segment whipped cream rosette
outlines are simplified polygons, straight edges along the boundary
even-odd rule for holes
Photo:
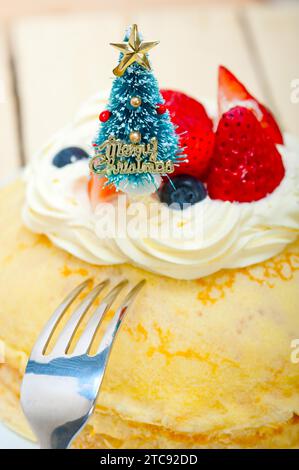
[[[234,268],[247,266],[267,259],[282,251],[285,246],[295,240],[299,232],[299,142],[291,136],[285,135],[285,143],[278,146],[285,169],[285,176],[277,188],[265,198],[248,203],[241,203],[211,199],[209,196],[183,211],[174,211],[160,203],[155,195],[140,197],[140,201],[148,207],[152,204],[161,204],[165,213],[169,212],[176,220],[170,233],[163,225],[169,223],[168,217],[161,217],[161,225],[159,235],[149,237],[143,233],[130,235],[129,231],[123,231],[120,237],[118,233],[112,233],[110,237],[103,237],[99,230],[99,219],[107,202],[99,200],[96,207],[92,207],[87,189],[89,174],[87,160],[81,159],[59,169],[52,164],[54,156],[62,149],[71,146],[77,146],[91,153],[91,143],[97,128],[97,117],[101,106],[104,110],[107,97],[101,93],[88,100],[79,111],[72,122],[52,138],[49,142],[34,159],[26,174],[27,186],[27,197],[23,214],[26,225],[35,232],[45,233],[55,244],[82,259],[93,264],[116,264],[128,262],[153,272],[179,279],[193,279],[208,275],[224,268]],[[129,213],[136,203],[136,196],[129,194],[127,209]],[[116,218],[119,207],[117,195],[108,202],[114,206]],[[144,214],[146,224],[150,225],[151,212],[147,210]]]

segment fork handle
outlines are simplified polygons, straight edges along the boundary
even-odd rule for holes
[[[60,440],[52,443],[50,438],[41,438],[39,441],[40,449],[66,449],[69,447],[72,440]]]
[[[44,436],[40,436],[40,447],[43,449],[66,449],[70,446],[72,441],[76,436],[80,430],[84,427],[89,417],[90,413],[87,414],[81,417],[72,421],[67,422],[57,427],[50,433]]]
[[[64,429],[63,431],[64,426],[60,426],[62,427],[57,428],[51,433],[45,433],[45,435],[39,435],[39,443],[41,449],[66,449],[70,446],[71,442],[76,434],[77,429],[71,433],[68,429],[66,433]]]

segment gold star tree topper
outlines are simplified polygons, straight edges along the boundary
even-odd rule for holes
[[[159,41],[149,42],[145,42],[141,40],[139,34],[137,24],[132,24],[130,35],[128,41],[120,43],[109,43],[114,47],[121,52],[123,56],[120,62],[117,67],[113,71],[114,75],[119,77],[123,75],[126,69],[135,62],[142,66],[148,70],[152,70],[146,54],[154,47],[159,43]]]

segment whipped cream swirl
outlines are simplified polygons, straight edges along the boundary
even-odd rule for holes
[[[162,215],[159,222],[161,230],[158,234],[133,236],[125,230],[120,237],[116,233],[104,236],[99,228],[104,201],[92,208],[87,189],[89,170],[87,160],[81,160],[59,169],[52,165],[53,158],[58,151],[69,146],[78,146],[92,154],[91,143],[98,129],[98,113],[105,107],[106,95],[99,94],[87,101],[71,123],[52,138],[33,160],[26,172],[27,192],[23,216],[26,226],[36,233],[46,234],[53,243],[77,257],[90,263],[98,265],[110,265],[124,263],[129,263],[152,272],[178,279],[195,279],[214,273],[223,268],[239,268],[263,261],[281,252],[286,245],[294,241],[299,236],[299,142],[289,135],[285,135],[285,145],[279,147],[286,170],[285,178],[272,194],[262,200],[251,203],[235,203],[212,200],[208,197],[185,211],[174,211],[159,203]],[[170,212],[174,222],[175,230],[166,236],[159,236]],[[142,197],[142,202],[147,205],[153,202],[152,196]],[[127,201],[127,210],[136,203],[136,196]],[[195,220],[200,220],[200,230],[194,230]],[[150,212],[144,212],[144,218],[154,217]],[[118,211],[118,197],[112,203]]]

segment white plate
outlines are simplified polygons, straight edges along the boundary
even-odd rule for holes
[[[38,449],[37,445],[21,437],[0,423],[0,449]]]

